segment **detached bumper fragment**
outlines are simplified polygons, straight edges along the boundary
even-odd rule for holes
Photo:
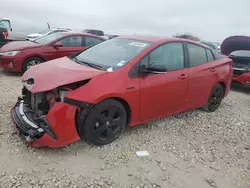
[[[46,131],[53,139],[57,139],[57,137],[53,130],[46,119],[45,116],[40,117],[30,108],[26,105],[24,103],[23,99],[19,98],[18,101],[12,109],[11,114],[13,121],[20,133],[20,135],[26,139],[26,141],[31,141],[39,138],[44,135]]]

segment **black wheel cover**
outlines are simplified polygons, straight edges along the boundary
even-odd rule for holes
[[[124,132],[127,122],[127,114],[125,109],[123,105],[119,102],[113,99],[108,99],[97,104],[88,112],[84,111],[80,112],[78,119],[78,132],[81,138],[84,138],[91,143],[98,145],[104,145],[110,143],[116,139]]]
[[[207,106],[209,111],[211,112],[215,111],[219,107],[224,96],[224,91],[222,86],[220,85],[216,85],[209,97],[208,103]]]

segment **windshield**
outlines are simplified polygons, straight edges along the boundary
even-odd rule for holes
[[[45,34],[49,32],[50,30],[51,32],[51,29],[47,29],[38,33],[41,34]]]
[[[55,40],[56,39],[61,37],[65,35],[65,33],[53,33],[55,34],[47,35],[45,36],[37,39],[32,42],[43,44],[47,44]]]
[[[91,63],[98,65],[109,71],[112,71],[117,69],[125,65],[137,55],[153,43],[149,42],[143,41],[128,39],[118,38],[114,38],[101,43],[86,50],[79,54],[79,55],[75,57],[80,61],[84,62]]]

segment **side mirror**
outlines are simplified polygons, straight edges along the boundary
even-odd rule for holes
[[[162,65],[157,64],[159,65],[152,63],[154,64],[149,65],[147,68],[143,69],[141,69],[142,72],[147,73],[153,73],[157,74],[166,73],[167,71],[167,70],[166,66]]]
[[[52,45],[55,49],[56,48],[63,47],[63,44],[61,42],[57,42]]]

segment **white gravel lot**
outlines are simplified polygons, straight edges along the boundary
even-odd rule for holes
[[[10,119],[10,110],[21,90],[19,79],[20,75],[7,73],[0,69],[0,166],[0,188],[50,188],[54,187],[77,188],[83,187],[90,188],[123,188],[127,187],[140,188],[154,188],[158,187],[169,188],[240,188],[250,188],[250,90],[238,88],[231,91],[219,110],[211,114],[198,110],[192,111],[156,121],[127,130],[125,135],[111,144],[103,147],[92,146],[82,141],[61,149],[37,149],[27,147],[15,132]],[[137,150],[147,150],[151,156],[139,158],[135,155]]]

